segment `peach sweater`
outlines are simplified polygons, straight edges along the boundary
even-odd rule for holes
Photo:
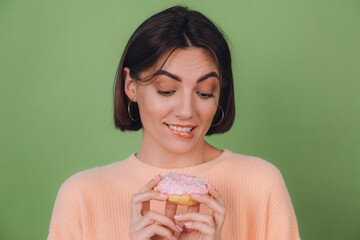
[[[85,239],[113,240],[129,239],[128,229],[129,225],[131,196],[135,193],[157,174],[163,174],[170,171],[176,171],[190,174],[207,179],[218,189],[227,207],[227,213],[222,232],[222,240],[248,239],[255,240],[293,240],[300,239],[295,215],[291,200],[281,174],[277,168],[265,160],[255,157],[232,153],[228,150],[224,150],[220,156],[209,162],[187,168],[173,169],[163,169],[150,166],[140,161],[132,154],[128,159],[78,173],[68,179],[60,188],[54,207],[49,231],[48,240],[57,239],[66,239],[70,240]],[[164,202],[151,201],[151,208],[164,214]],[[200,212],[211,213],[205,205],[201,205]],[[186,211],[185,207],[179,205],[177,214]]]

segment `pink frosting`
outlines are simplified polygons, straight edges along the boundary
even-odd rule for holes
[[[175,172],[170,172],[163,175],[162,176],[162,180],[158,183],[157,188],[160,192],[169,194],[180,195],[195,193],[200,194],[207,194],[208,190],[206,186],[208,183],[208,181],[204,179],[193,176],[188,174],[184,174]]]

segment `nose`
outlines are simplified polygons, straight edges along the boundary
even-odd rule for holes
[[[182,94],[182,97],[177,100],[176,104],[175,113],[176,111],[176,116],[182,120],[187,120],[192,118],[194,113],[194,105],[193,100],[191,96],[191,94]]]

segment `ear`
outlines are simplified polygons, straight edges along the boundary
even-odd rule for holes
[[[135,102],[137,101],[136,96],[136,83],[134,79],[130,77],[130,69],[127,67],[126,66],[123,70],[123,75],[125,82],[124,89],[125,93],[131,101]]]

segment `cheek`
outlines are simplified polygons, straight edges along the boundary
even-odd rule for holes
[[[139,98],[138,101],[140,113],[142,115],[142,119],[159,118],[160,118],[168,114],[169,110],[167,106],[163,101],[158,101],[160,100],[155,97],[157,96],[148,97],[144,96],[144,98]]]
[[[217,102],[215,101],[211,101],[209,100],[208,102],[200,104],[198,104],[197,109],[198,114],[203,120],[204,121],[209,121],[211,122],[216,113],[217,109]]]

